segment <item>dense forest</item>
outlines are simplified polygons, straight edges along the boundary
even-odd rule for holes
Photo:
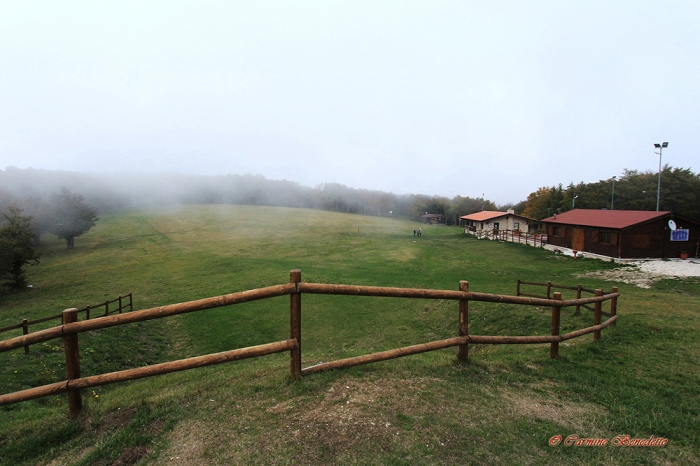
[[[613,178],[592,183],[569,184],[566,188],[561,185],[541,188],[530,194],[525,202],[518,205],[523,215],[540,220],[559,212],[569,211],[573,208],[592,209],[643,210],[656,211],[658,178],[658,172],[641,172],[634,170],[625,170],[619,179]],[[675,168],[665,165],[661,172],[661,184],[659,210],[668,211],[696,220],[700,220],[700,173],[693,173],[691,169]]]

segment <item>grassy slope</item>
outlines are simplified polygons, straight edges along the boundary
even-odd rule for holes
[[[76,421],[67,420],[64,395],[0,408],[0,464],[111,464],[116,461],[159,464],[176,458],[188,464],[234,463],[287,464],[329,462],[369,464],[557,463],[584,464],[603,462],[635,464],[694,463],[700,455],[698,344],[700,289],[697,279],[661,282],[646,291],[620,283],[619,326],[604,330],[601,343],[593,344],[591,335],[562,344],[558,362],[548,359],[548,346],[471,346],[471,364],[457,364],[454,349],[288,381],[288,356],[278,355],[85,391],[86,414]],[[155,212],[137,211],[106,217],[87,235],[78,239],[76,251],[64,251],[61,243],[45,237],[42,265],[30,270],[34,291],[0,298],[0,326],[104,300],[133,290],[137,309],[287,282],[289,269],[301,268],[304,281],[456,289],[460,280],[469,280],[471,291],[514,294],[517,279],[610,288],[613,284],[576,276],[591,270],[614,267],[597,261],[573,260],[524,246],[473,240],[454,228],[426,226],[422,238],[412,238],[413,222],[306,210],[225,206],[195,206]],[[288,337],[288,298],[278,298],[80,336],[84,375],[268,342]],[[303,365],[454,336],[457,328],[457,306],[454,302],[304,295],[303,300]],[[21,351],[0,354],[0,393],[64,378],[59,340],[34,347],[28,357]],[[549,310],[479,303],[469,306],[472,334],[520,334],[549,333]],[[660,436],[670,438],[670,446],[659,449],[548,447],[547,440],[554,434],[607,438],[626,433],[637,437]],[[568,309],[562,314],[562,332],[592,324],[588,311],[577,317]]]

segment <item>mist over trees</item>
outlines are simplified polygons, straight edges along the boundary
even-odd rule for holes
[[[337,183],[324,183],[312,188],[287,180],[270,180],[259,174],[210,176],[181,175],[109,174],[93,174],[8,167],[0,172],[0,210],[11,202],[26,209],[38,222],[33,227],[38,234],[48,231],[43,213],[44,201],[64,186],[82,194],[86,203],[105,213],[129,208],[189,204],[230,204],[311,208],[358,214],[378,216],[396,216],[417,219],[426,212],[445,215],[449,224],[458,224],[458,217],[485,209],[497,210],[496,203],[485,199],[457,196],[451,199],[445,197],[416,194],[399,195],[386,192],[351,188]]]
[[[0,172],[0,212],[6,212],[6,205],[16,205],[33,218],[31,225],[36,235],[48,231],[51,220],[46,204],[53,193],[60,192],[62,185],[81,194],[87,204],[104,213],[131,208],[189,204],[228,204],[311,208],[365,215],[402,217],[416,220],[425,213],[445,215],[448,224],[458,224],[460,216],[484,210],[506,210],[511,207],[518,213],[538,220],[571,209],[574,196],[576,208],[609,209],[611,205],[613,178],[592,183],[582,183],[539,188],[518,204],[497,205],[488,199],[457,196],[451,198],[418,194],[400,194],[352,188],[338,183],[324,183],[312,188],[287,180],[270,180],[259,174],[208,176],[186,175],[110,174],[93,174],[8,167]],[[661,210],[667,210],[700,221],[700,175],[687,168],[675,168],[665,165],[661,178]],[[615,180],[614,210],[655,210],[657,173],[625,170],[622,176]]]

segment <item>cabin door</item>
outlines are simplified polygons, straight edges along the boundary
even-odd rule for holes
[[[572,249],[575,250],[580,251],[584,250],[585,244],[585,230],[581,228],[573,228],[572,235]]]

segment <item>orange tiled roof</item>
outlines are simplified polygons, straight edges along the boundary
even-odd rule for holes
[[[476,221],[486,221],[501,217],[504,217],[510,215],[529,220],[533,221],[535,220],[524,216],[516,214],[506,212],[498,211],[483,211],[472,214],[459,217],[462,219]]]

